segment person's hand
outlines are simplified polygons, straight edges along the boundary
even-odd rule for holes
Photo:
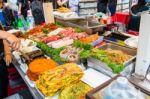
[[[20,39],[11,34],[6,38],[7,40],[10,44],[12,48],[12,49],[17,50],[20,48]]]
[[[61,1],[62,0],[58,0],[57,2],[59,6],[62,6],[63,5]]]
[[[9,66],[12,61],[12,57],[10,52],[9,54],[6,54],[5,57],[5,61],[7,66]]]

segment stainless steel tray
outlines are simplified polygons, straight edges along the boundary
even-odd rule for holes
[[[84,18],[83,17],[71,18],[64,18],[59,16],[55,16],[56,19],[67,21],[72,21],[79,20],[83,20]]]
[[[126,47],[117,45],[118,44],[110,43],[106,43],[106,44],[100,47],[99,49],[103,49],[106,50],[107,49],[120,50],[125,53],[132,56],[132,57],[125,62],[123,64],[125,68],[129,66],[133,67],[135,61],[136,55],[136,50]],[[112,77],[113,77],[113,73],[110,73],[113,71],[107,66],[108,65],[103,62],[97,59],[91,57],[87,59],[88,63],[89,64],[91,65],[89,66],[104,73]],[[102,67],[104,69],[102,72]],[[132,71],[131,69],[130,71]],[[125,72],[127,72],[126,70]]]
[[[67,21],[59,19],[56,19],[56,21],[61,23],[65,25],[67,27],[78,27],[83,31],[89,34],[92,34],[102,30],[104,29],[102,28],[107,26],[105,25],[94,25],[94,23],[90,23],[90,26],[86,26],[86,22],[82,20],[70,21],[69,20]],[[81,21],[81,22],[80,23],[80,21]],[[79,22],[79,23],[78,24],[78,22]],[[92,26],[91,27],[91,25],[92,25]]]
[[[136,54],[136,50],[126,47],[117,45],[117,44],[110,43],[106,43],[106,44],[99,48],[104,50],[108,49],[117,50],[119,50],[127,54],[127,55],[131,55],[132,57],[128,60],[123,63],[125,66],[129,64],[134,58],[135,60]]]

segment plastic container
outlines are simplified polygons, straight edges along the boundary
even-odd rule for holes
[[[112,82],[104,91],[104,94],[103,99],[146,99],[142,96],[144,95],[141,95],[140,91],[137,91],[132,84],[131,85],[125,77],[118,77],[116,81]]]

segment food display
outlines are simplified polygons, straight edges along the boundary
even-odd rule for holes
[[[120,51],[116,50],[117,51],[113,50],[107,49],[109,50],[97,49],[95,48],[91,50],[88,54],[89,54],[88,57],[90,56],[102,61],[103,62],[109,66],[111,68],[114,73],[119,73],[123,70],[124,66],[125,65],[123,65],[125,61],[131,57],[131,56],[124,53]],[[123,59],[124,58],[126,59]]]
[[[58,27],[54,24],[52,23],[48,23],[50,24],[46,24],[42,27],[49,30],[50,31],[56,30]]]
[[[59,12],[64,13],[70,12],[72,11],[68,8],[64,7],[60,7],[56,10]]]
[[[131,58],[131,56],[126,54],[119,50],[116,50],[108,49],[106,50],[105,50],[107,54],[109,59],[113,62],[120,64],[122,64],[130,58]]]
[[[62,37],[69,37],[73,39],[78,39],[83,38],[89,36],[84,32],[77,33],[75,29],[71,28],[64,28],[66,29],[62,31],[57,35],[60,35]]]
[[[51,36],[56,35],[60,32],[64,30],[63,28],[57,28],[56,30],[52,31],[49,33],[48,32],[48,36]]]
[[[35,27],[26,33],[25,32],[25,36],[30,38],[35,37],[45,37],[49,32],[57,29],[58,28],[55,24],[51,23],[44,25],[40,25]]]
[[[40,26],[37,26],[27,32],[26,35],[30,35],[38,33],[41,33],[42,31],[42,29],[43,27],[39,25]]]
[[[48,43],[54,41],[56,41],[61,38],[59,37],[61,36],[55,35],[52,36],[43,38],[42,40],[41,38],[41,41],[47,44]]]
[[[40,58],[41,59],[36,59],[32,61],[29,65],[29,67],[27,73],[28,76],[30,80],[36,81],[38,78],[38,76],[44,72],[54,68],[57,66],[57,63],[50,59]]]
[[[31,61],[37,58],[40,58],[45,57],[43,52],[40,50],[36,50],[28,53],[23,53],[22,51],[21,55],[22,53],[21,58],[22,62],[29,64],[31,62],[33,62]]]
[[[77,83],[67,87],[63,89],[61,93],[60,94],[58,99],[86,99],[85,96],[87,93],[88,92],[93,89],[88,85],[80,81],[80,82]]]
[[[61,65],[51,70],[45,72],[41,75],[40,75],[38,80],[36,81],[36,85],[39,90],[45,95],[43,96],[52,96],[54,95],[61,90],[66,87],[78,82],[81,78],[83,75],[83,71],[79,68],[77,64],[73,63],[66,63],[68,64]]]
[[[92,43],[94,41],[98,40],[99,36],[97,32],[96,34],[94,34],[84,38],[81,38],[80,41],[84,43]]]
[[[77,48],[73,46],[69,46],[65,48],[63,48],[65,49],[60,52],[60,57],[65,59],[71,62],[75,62],[79,60],[79,56],[80,52],[84,49],[80,48]]]
[[[62,39],[46,44],[49,46],[53,48],[59,48],[73,44],[73,42],[74,40],[67,37]]]
[[[97,61],[95,61],[95,65],[99,65],[96,62],[98,61],[103,63],[104,68],[107,67],[106,70],[113,72],[112,74],[117,73],[117,74],[123,71],[125,65],[123,64],[129,59],[133,57],[129,55],[120,50],[114,49],[109,48],[109,47],[105,48],[101,48],[99,49],[94,46],[98,44],[104,39],[98,34],[98,33],[90,35],[82,31],[81,31],[79,27],[74,28],[70,27],[65,27],[61,25],[55,24],[53,24],[49,23],[51,24],[46,24],[38,26],[37,26],[26,33],[25,35],[28,39],[23,41],[24,42],[19,50],[21,54],[20,56],[24,58],[26,65],[28,65],[28,69],[26,73],[28,80],[34,82],[34,88],[36,83],[36,88],[39,92],[43,94],[44,98],[48,97],[52,97],[56,95],[58,96],[58,99],[85,99],[85,97],[86,93],[90,91],[92,88],[88,85],[81,81],[85,71],[80,70],[82,69],[75,63],[83,62],[80,60],[85,60],[88,64],[88,59],[98,60]],[[64,7],[62,7],[57,10],[60,12],[69,12],[70,10]],[[31,40],[32,44],[27,40]],[[45,58],[50,56],[50,59]],[[94,65],[94,62],[91,62],[91,64],[93,63]],[[82,65],[81,66],[83,69]]]
[[[52,59],[57,62],[66,62],[68,61],[60,57],[59,53],[65,48],[63,47],[55,49],[51,47],[50,47],[47,45],[41,42],[37,42],[37,47],[41,49],[45,54],[51,57],[51,59]]]

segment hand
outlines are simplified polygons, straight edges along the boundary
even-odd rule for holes
[[[18,50],[20,47],[20,39],[19,39],[13,35],[11,34],[6,38],[8,42],[9,42],[11,46],[14,50]]]
[[[4,3],[4,6],[2,7],[7,8],[9,4],[8,3]]]
[[[7,66],[9,66],[12,61],[12,57],[10,53],[8,54],[6,54],[5,57],[5,61]]]
[[[57,2],[59,6],[62,6],[63,5],[61,1],[59,0]]]

